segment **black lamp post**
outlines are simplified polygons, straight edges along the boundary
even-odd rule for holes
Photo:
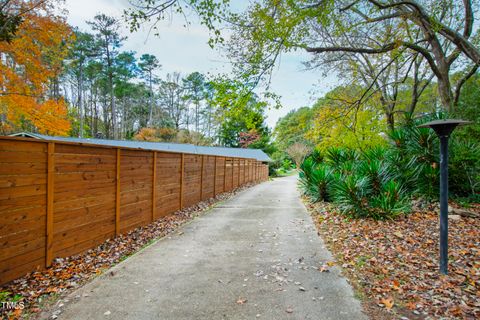
[[[469,121],[450,119],[443,120],[437,120],[429,122],[417,127],[427,127],[433,129],[439,138],[440,140],[440,273],[444,274],[448,274],[448,143],[449,137],[456,127],[460,125],[464,125],[470,123]]]

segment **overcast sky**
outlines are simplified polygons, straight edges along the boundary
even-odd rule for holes
[[[128,38],[123,49],[136,51],[138,56],[144,53],[156,54],[162,65],[162,70],[158,73],[162,78],[167,73],[177,71],[185,75],[195,71],[213,74],[230,72],[230,65],[221,52],[211,49],[208,45],[209,34],[207,29],[199,24],[195,16],[187,18],[192,24],[187,29],[183,26],[185,22],[183,17],[178,16],[161,23],[160,28],[160,36],[149,35],[148,28],[136,33],[131,34],[125,26],[123,32]],[[279,66],[275,69],[270,90],[280,95],[283,108],[279,110],[267,110],[267,124],[273,128],[277,120],[291,110],[304,106],[310,106],[314,100],[329,91],[336,82],[334,77],[323,78],[320,71],[304,71],[301,62],[307,59],[308,55],[302,52],[283,54]],[[92,19],[98,13],[119,17],[128,5],[128,0],[66,0],[65,7],[68,11],[68,22],[73,26],[77,26],[83,31],[90,31],[89,26],[84,22]]]

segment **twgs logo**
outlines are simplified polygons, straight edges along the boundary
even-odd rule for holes
[[[10,301],[8,302],[1,302],[1,308],[5,310],[11,310],[24,309],[25,307],[25,305],[23,301],[17,302]]]

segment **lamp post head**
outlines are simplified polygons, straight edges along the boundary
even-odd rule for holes
[[[457,126],[465,125],[471,123],[471,121],[468,121],[456,119],[445,119],[443,120],[437,120],[428,122],[418,126],[420,128],[430,128],[434,130],[438,136],[449,136]]]

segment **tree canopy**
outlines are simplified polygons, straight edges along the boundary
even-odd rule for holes
[[[55,13],[53,4],[49,1],[12,1],[5,2],[2,6],[2,13],[12,15],[1,26],[4,35],[0,42],[0,50],[2,57],[0,61],[0,72],[2,76],[0,80],[0,132],[7,132],[14,128],[28,129],[34,127],[40,132],[63,135],[67,134],[70,128],[70,123],[67,118],[67,107],[63,98],[59,94],[56,80],[60,76],[64,60],[67,56],[69,45],[74,38],[70,28],[66,23],[64,17]],[[17,18],[21,20],[14,28],[12,24]]]

